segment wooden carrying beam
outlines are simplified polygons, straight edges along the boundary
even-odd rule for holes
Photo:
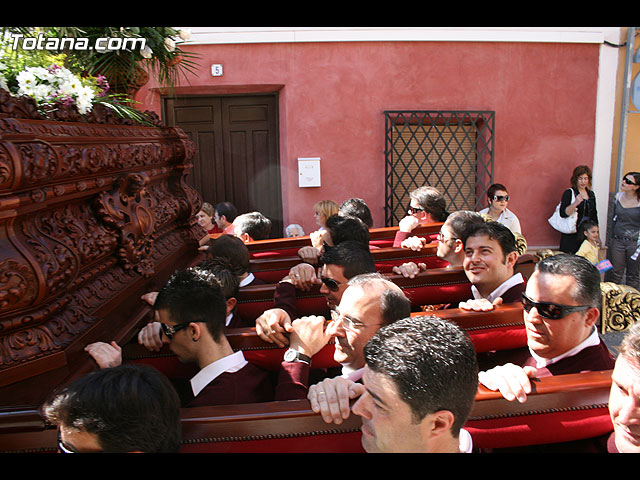
[[[609,433],[612,429],[607,409],[611,377],[611,370],[542,378],[534,381],[535,389],[525,404],[506,401],[497,393],[480,388],[470,418],[465,427],[471,434],[476,448],[492,448],[551,443],[592,438]],[[290,452],[327,453],[348,453],[361,452],[360,435],[360,418],[354,415],[340,425],[327,424],[311,410],[307,399],[280,402],[182,409],[183,452],[234,453],[286,453]],[[0,452],[46,452],[56,450],[56,431],[47,427],[35,410],[0,411]]]
[[[301,237],[273,239],[269,239],[247,242],[247,247],[251,253],[264,252],[293,251],[291,250],[311,245],[310,235],[306,235]],[[395,235],[399,229],[396,225],[391,227],[381,227],[369,229],[370,239],[373,245],[384,246],[392,246]],[[442,223],[436,223],[418,227],[411,233],[419,236],[434,236],[439,233]]]

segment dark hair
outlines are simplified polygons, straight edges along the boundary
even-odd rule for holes
[[[215,341],[224,334],[226,315],[226,299],[220,282],[214,274],[202,268],[195,267],[189,269],[176,272],[159,292],[154,304],[156,310],[167,310],[172,321],[177,323],[198,322],[205,322],[209,332]]]
[[[447,218],[446,223],[451,230],[454,237],[461,239],[468,226],[472,224],[480,224],[485,222],[483,218],[479,213],[471,211],[462,210],[451,213]]]
[[[222,235],[209,241],[206,253],[208,259],[221,258],[227,259],[232,270],[236,275],[240,276],[248,272],[250,268],[250,253],[247,247],[241,239],[232,235]]]
[[[446,208],[446,200],[440,191],[434,187],[427,186],[423,186],[411,192],[410,197],[416,200],[418,204],[438,222],[444,222],[448,215]]]
[[[268,239],[270,232],[272,223],[271,220],[258,211],[246,213],[238,216],[234,219],[235,233],[237,235],[245,233],[249,235],[254,240],[259,240]]]
[[[348,279],[364,273],[372,273],[376,271],[375,260],[368,248],[364,248],[358,241],[347,240],[325,251],[321,257],[320,262],[326,265],[336,265],[344,268],[344,276]]]
[[[487,196],[490,201],[493,200],[496,191],[504,191],[508,193],[508,192],[507,188],[503,185],[498,183],[495,183],[490,186],[487,192]]]
[[[585,238],[585,233],[593,227],[595,226],[599,226],[599,223],[596,221],[588,219],[583,219],[585,220],[581,221],[578,227],[578,237],[580,244]]]
[[[338,214],[342,216],[353,217],[359,218],[367,227],[371,228],[373,225],[373,221],[370,209],[362,198],[351,198],[344,201],[339,208]]]
[[[215,209],[219,217],[225,216],[227,222],[232,223],[237,216],[238,212],[235,206],[230,202],[223,202],[216,204]]]
[[[517,252],[516,238],[509,228],[498,222],[489,221],[487,222],[470,224],[465,230],[462,237],[463,244],[466,245],[468,238],[476,236],[485,235],[491,239],[497,241],[501,247],[505,261],[507,256],[510,252]]]
[[[364,248],[369,249],[370,234],[367,226],[359,218],[353,217],[347,217],[339,215],[331,215],[326,221],[326,229],[329,233],[334,246],[348,240],[358,241]]]
[[[160,372],[149,366],[132,364],[124,364],[119,366],[97,370],[81,377],[53,396],[42,408],[43,415],[50,423],[87,432],[96,435],[103,452],[120,453],[139,451],[147,453],[177,453],[180,448],[181,437],[180,410],[180,400],[170,381]]]
[[[570,182],[572,187],[578,189],[577,180],[581,175],[587,174],[589,181],[589,187],[591,187],[592,177],[592,172],[589,166],[585,165],[581,165],[576,167],[573,171]]]
[[[225,297],[227,299],[238,297],[239,285],[239,276],[233,271],[233,267],[228,259],[221,257],[217,257],[203,262],[198,265],[198,267],[208,271],[213,274],[220,283]]]
[[[451,431],[454,437],[458,436],[460,428],[465,424],[473,406],[478,386],[478,366],[474,345],[464,331],[454,323],[432,316],[420,316],[404,318],[380,329],[367,344],[364,349],[365,362],[372,371],[384,375],[394,382],[401,399],[409,405],[415,423],[420,422],[426,415],[441,410],[447,410],[453,413],[455,419]]]
[[[640,173],[638,172],[628,172],[622,177],[624,178],[630,175],[634,178],[634,181],[636,185],[640,185]],[[640,188],[636,190],[636,195],[638,200],[640,200]]]
[[[380,307],[383,321],[385,325],[410,316],[412,305],[410,300],[399,287],[383,275],[377,272],[357,275],[349,279],[348,286],[357,286],[363,289],[368,289],[375,288],[379,291],[380,301]]]
[[[554,275],[564,275],[569,276],[575,279],[576,285],[574,299],[579,305],[588,305],[596,308],[601,309],[602,296],[600,282],[601,282],[600,273],[596,267],[583,257],[571,254],[558,254],[541,259],[536,265],[535,270],[541,274],[546,273]]]

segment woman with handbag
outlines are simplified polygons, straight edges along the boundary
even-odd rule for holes
[[[575,167],[571,179],[571,187],[564,192],[561,200],[559,212],[561,217],[565,218],[574,216],[576,220],[573,233],[562,233],[560,241],[560,251],[573,254],[577,252],[583,239],[580,239],[577,232],[582,221],[588,219],[597,223],[598,219],[595,194],[591,189],[592,175],[591,169],[585,165]]]
[[[635,288],[639,288],[639,265],[638,255],[634,255],[639,246],[640,224],[640,172],[629,172],[623,178],[620,189],[615,198],[613,217],[612,238],[611,249],[609,255],[613,268],[610,273],[610,281],[618,284],[622,282],[623,275],[626,268],[626,284]]]

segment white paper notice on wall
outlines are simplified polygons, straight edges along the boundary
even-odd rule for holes
[[[320,158],[315,157],[313,158],[298,158],[299,183],[299,187],[321,187]]]

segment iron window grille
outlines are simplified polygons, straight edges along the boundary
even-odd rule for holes
[[[410,202],[409,193],[416,188],[426,185],[437,187],[446,197],[448,211],[463,210],[477,210],[486,206],[486,193],[493,180],[495,111],[385,111],[385,226],[396,225],[406,214]]]

